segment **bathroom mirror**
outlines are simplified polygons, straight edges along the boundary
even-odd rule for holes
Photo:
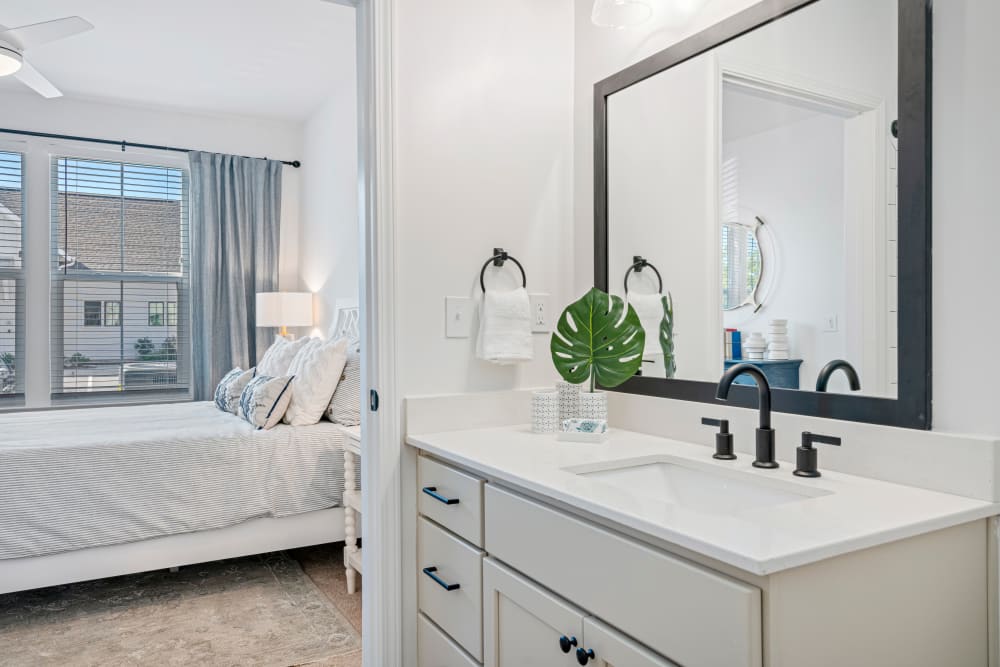
[[[930,428],[930,213],[928,205],[930,184],[930,9],[928,0],[767,0],[595,84],[595,284],[630,301],[654,342],[662,312],[660,292],[672,296],[674,367],[667,372],[657,344],[646,346],[641,374],[618,388],[623,391],[714,403],[715,385],[725,368],[744,361],[759,366],[771,382],[775,410],[916,428]],[[824,391],[816,391],[819,371],[833,359],[844,359],[856,369],[862,389],[851,392],[845,374],[834,374]],[[639,255],[655,269],[622,278]],[[736,404],[755,405],[753,388],[735,394]]]

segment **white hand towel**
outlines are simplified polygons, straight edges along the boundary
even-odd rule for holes
[[[642,294],[631,291],[628,295],[628,300],[636,312],[645,332],[644,356],[662,354],[659,339],[660,326],[664,316],[664,311],[661,294]]]
[[[481,359],[503,365],[533,360],[533,344],[531,331],[530,302],[526,289],[518,288],[510,291],[488,290],[480,303],[480,319],[477,343],[477,356]]]

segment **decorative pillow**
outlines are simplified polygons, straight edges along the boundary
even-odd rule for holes
[[[332,422],[348,426],[357,426],[361,424],[361,382],[360,353],[356,349],[349,352],[344,370],[326,412],[327,418]]]
[[[267,351],[257,365],[258,374],[276,377],[289,375],[289,367],[299,350],[311,340],[311,338],[302,338],[291,341],[281,336],[276,336],[275,341]]]
[[[324,342],[308,347],[294,363],[296,372],[292,384],[292,398],[284,418],[285,423],[297,426],[316,424],[320,420],[327,408],[346,364],[348,343],[344,338],[336,341]]]
[[[243,390],[249,381],[255,376],[256,368],[244,371],[238,366],[223,377],[216,389],[214,397],[216,406],[221,410],[234,414],[238,413],[241,395]]]
[[[312,356],[317,348],[325,342],[319,338],[307,338],[305,344],[299,347],[294,357],[291,361],[288,368],[287,375],[295,376],[300,372],[302,368]]]
[[[291,397],[291,377],[274,377],[263,375],[258,375],[247,383],[240,397],[240,416],[259,429],[269,429],[279,423],[284,415]]]

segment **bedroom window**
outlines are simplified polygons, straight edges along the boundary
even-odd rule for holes
[[[145,392],[188,394],[190,385],[188,325],[189,262],[187,176],[182,168],[67,157],[52,160],[52,366],[51,391],[54,397]]]
[[[23,334],[24,298],[22,267],[22,220],[23,204],[22,171],[22,154],[13,152],[0,152],[0,400],[23,396]]]

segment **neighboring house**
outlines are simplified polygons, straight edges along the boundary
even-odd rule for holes
[[[144,370],[170,371],[152,382],[172,382],[176,372],[179,313],[184,313],[183,292],[175,281],[159,279],[166,274],[181,274],[183,251],[182,203],[179,199],[126,197],[60,191],[54,195],[51,229],[54,235],[52,266],[52,365],[63,359],[65,390],[112,388],[129,382],[129,364],[144,363]],[[13,281],[0,281],[0,354],[14,352],[14,308],[3,309],[6,298],[13,304]],[[0,188],[0,231],[20,231],[21,219],[10,210],[20,210],[20,191]],[[16,235],[0,233],[0,266],[17,266],[18,254],[9,242],[5,253],[3,240]],[[86,280],[96,274],[124,274],[124,279]]]

